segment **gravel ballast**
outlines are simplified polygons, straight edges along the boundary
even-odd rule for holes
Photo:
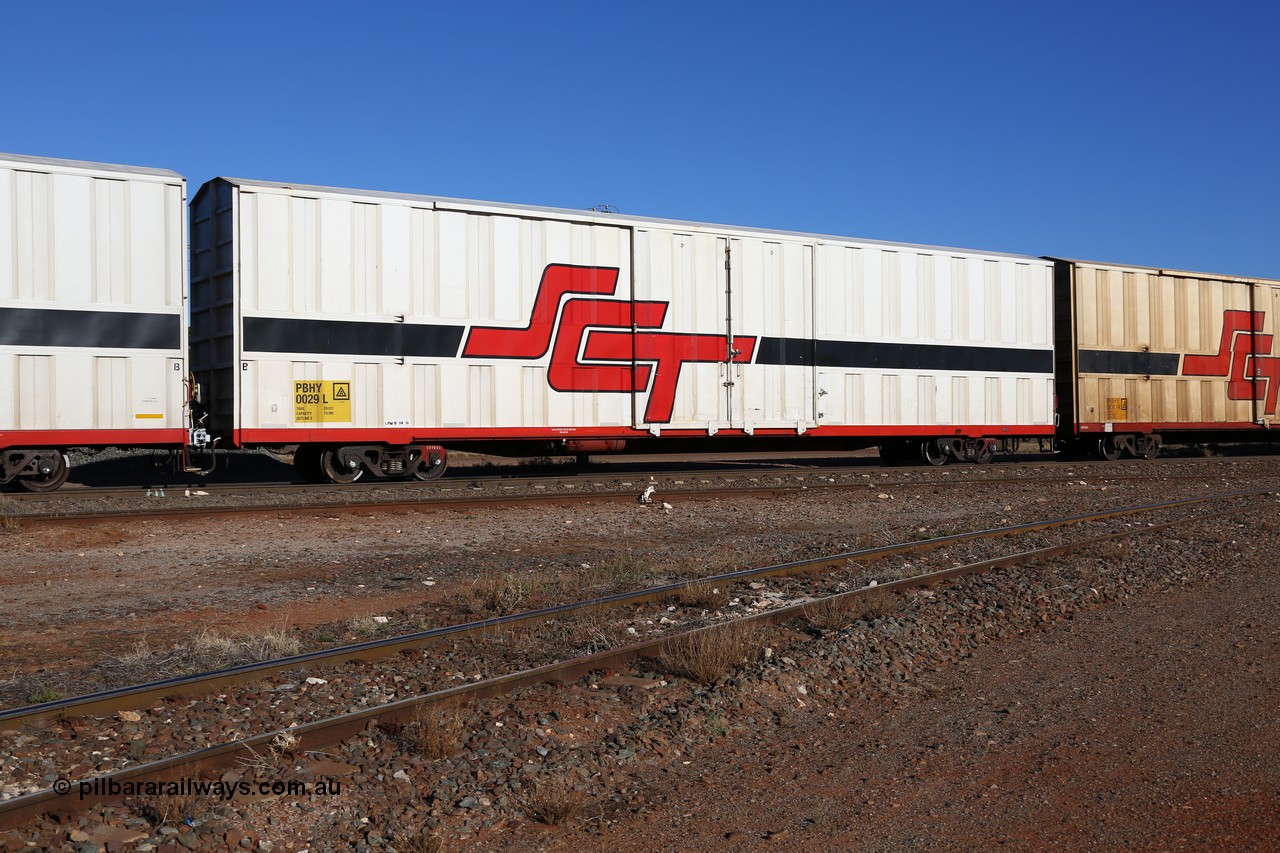
[[[99,823],[141,834],[139,845],[251,848],[265,841],[275,849],[418,849],[435,834],[451,849],[747,849],[785,844],[815,849],[937,849],[959,843],[1036,847],[1082,839],[1085,847],[1249,849],[1274,836],[1278,789],[1265,709],[1276,701],[1275,498],[1259,498],[1259,513],[1094,548],[1085,554],[903,596],[889,614],[836,629],[793,623],[761,635],[746,665],[711,686],[648,665],[611,682],[602,676],[461,709],[460,751],[435,761],[410,748],[403,732],[374,729],[325,756],[281,754],[263,766],[239,771],[245,779],[337,776],[346,783],[339,797],[195,803],[190,823],[165,824],[141,803],[33,828],[4,840],[81,850]],[[755,554],[908,539],[907,533],[975,528],[1201,491],[1152,481],[1147,487],[1088,484],[935,495],[906,490],[857,502],[816,493],[764,502],[677,507],[674,512],[603,507],[569,517],[575,537],[537,537],[547,523],[504,513],[493,533],[467,523],[472,548],[452,575],[445,564],[453,549],[417,550],[410,558],[446,588],[466,578],[480,542],[523,523],[530,535],[502,552],[533,550],[545,564],[582,559],[630,520],[667,531],[666,548],[731,547]],[[529,816],[556,805],[568,812],[553,830]],[[360,576],[377,579],[382,546],[376,546]],[[289,539],[281,536],[276,560],[289,564]],[[787,530],[768,525],[769,516],[787,518]],[[269,577],[252,585],[258,593],[273,588]],[[220,552],[234,554],[234,535]]]

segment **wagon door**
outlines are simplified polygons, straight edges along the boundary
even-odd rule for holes
[[[801,434],[816,426],[814,309],[815,249],[812,244],[746,238],[730,240],[730,292],[728,322],[737,352],[751,354],[730,365],[730,424],[751,433],[758,429],[784,429]]]
[[[730,375],[731,360],[750,358],[750,346],[742,342],[735,355],[729,313],[728,240],[721,236],[670,231],[636,229],[634,254],[635,381],[633,420],[635,426],[657,434],[665,430],[697,430],[711,435],[729,426],[734,387]]]

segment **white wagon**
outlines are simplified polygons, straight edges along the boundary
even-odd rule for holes
[[[69,475],[65,449],[77,446],[183,447],[188,440],[185,299],[186,287],[185,182],[181,175],[166,170],[0,154],[0,480],[38,491],[56,489]]]
[[[203,185],[192,203],[192,364],[207,393],[212,429],[230,445],[297,445],[296,464],[307,477],[342,481],[373,472],[427,478],[443,470],[445,446],[586,452],[617,448],[880,445],[894,458],[916,453],[937,464],[953,457],[987,459],[994,439],[1053,435],[1052,263],[1031,257],[486,202],[220,178]]]

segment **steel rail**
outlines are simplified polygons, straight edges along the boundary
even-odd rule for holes
[[[815,466],[802,459],[791,461],[742,459],[736,462],[724,460],[700,463],[722,466],[714,468],[638,469],[612,472],[609,468],[632,463],[605,462],[586,470],[570,468],[562,472],[523,475],[515,464],[510,473],[473,473],[461,465],[450,469],[443,478],[429,481],[371,478],[344,485],[304,483],[295,481],[224,483],[183,483],[158,481],[131,486],[83,486],[76,483],[48,493],[5,491],[2,496],[22,504],[108,498],[144,498],[147,492],[164,491],[163,500],[186,497],[184,490],[208,491],[209,496],[238,495],[244,489],[266,493],[314,492],[324,490],[357,493],[378,490],[438,490],[460,487],[462,483],[529,484],[593,478],[616,481],[628,478],[667,477],[794,476],[801,475],[824,476],[853,473],[866,468],[886,471],[876,458],[849,456],[847,464]],[[1153,460],[1129,459],[1110,462],[1085,458],[1025,461],[1019,463],[1016,470],[1031,471],[1073,465],[1108,471],[1138,466],[1186,463],[1193,464],[1266,458],[1275,454],[1263,454],[1225,458],[1163,457]],[[1027,479],[1051,481],[1081,478],[1064,475],[1044,477],[1001,476],[966,478],[945,483],[1019,482]],[[1086,474],[1085,478],[1096,477],[1119,480],[1139,480],[1151,477],[1151,473],[1133,475]],[[940,470],[926,465],[891,466],[886,470],[927,472]],[[983,466],[968,470],[1000,471],[1012,461],[994,466]],[[1187,479],[1191,477],[1175,476],[1171,479]]]
[[[350,499],[308,504],[254,504],[246,506],[192,506],[114,511],[61,512],[56,509],[49,513],[11,514],[12,518],[21,526],[75,525],[117,521],[184,519],[194,517],[232,517],[274,514],[341,513],[406,510],[423,511],[468,509],[535,504],[569,504],[636,500],[637,494],[634,484],[622,490],[589,492],[550,492],[546,494],[499,495],[489,494],[460,497],[447,494],[415,495],[369,500]],[[921,480],[829,482],[826,478],[833,474],[848,473],[848,469],[779,469],[771,472],[733,472],[733,476],[754,478],[762,476],[793,477],[796,483],[720,487],[708,489],[663,487],[656,500],[718,499],[747,496],[768,497],[803,490],[859,491],[874,488],[930,488],[942,486],[976,486],[991,484],[1067,482],[1085,479],[1099,479],[1108,482],[1146,482],[1151,476],[1054,475],[1049,477],[1028,477],[1024,476]],[[515,480],[494,480],[493,483],[536,483],[540,480],[564,484],[569,476]],[[1204,477],[1195,475],[1169,475],[1161,479],[1202,481]]]
[[[992,570],[1023,565],[1108,541],[1159,531],[1194,521],[1224,517],[1249,511],[1250,507],[1239,507],[1189,519],[1185,518],[972,563],[798,603],[757,614],[525,670],[303,724],[138,765],[84,781],[99,780],[99,787],[145,780],[165,781],[209,772],[257,760],[260,750],[269,751],[273,744],[288,740],[289,752],[296,755],[333,746],[361,732],[374,720],[409,722],[427,709],[507,695],[517,690],[547,682],[568,683],[596,671],[617,669],[638,659],[655,657],[668,642],[723,629],[728,623],[769,627],[799,616],[819,602],[844,600],[874,592],[933,586],[944,581]],[[78,782],[62,779],[52,788],[0,802],[0,830],[12,828],[36,816],[52,812],[75,812],[118,797],[95,788],[82,796]],[[1151,505],[1160,508],[1206,502],[1207,498]]]
[[[286,670],[383,659],[448,638],[488,633],[512,626],[543,621],[575,612],[618,608],[661,600],[689,587],[791,575],[860,562],[870,562],[891,556],[925,551],[960,542],[998,538],[1160,510],[1271,493],[1267,491],[1248,491],[1198,497],[1025,523],[844,552],[833,555],[747,569],[649,587],[643,589],[423,631],[193,675],[184,676],[11,709],[0,712],[0,731],[46,727],[65,717],[108,716],[119,711],[143,708],[170,696],[191,697],[255,681]]]

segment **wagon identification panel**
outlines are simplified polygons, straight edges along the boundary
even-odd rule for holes
[[[294,422],[299,423],[350,423],[352,419],[351,412],[351,381],[324,381],[294,381]]]

